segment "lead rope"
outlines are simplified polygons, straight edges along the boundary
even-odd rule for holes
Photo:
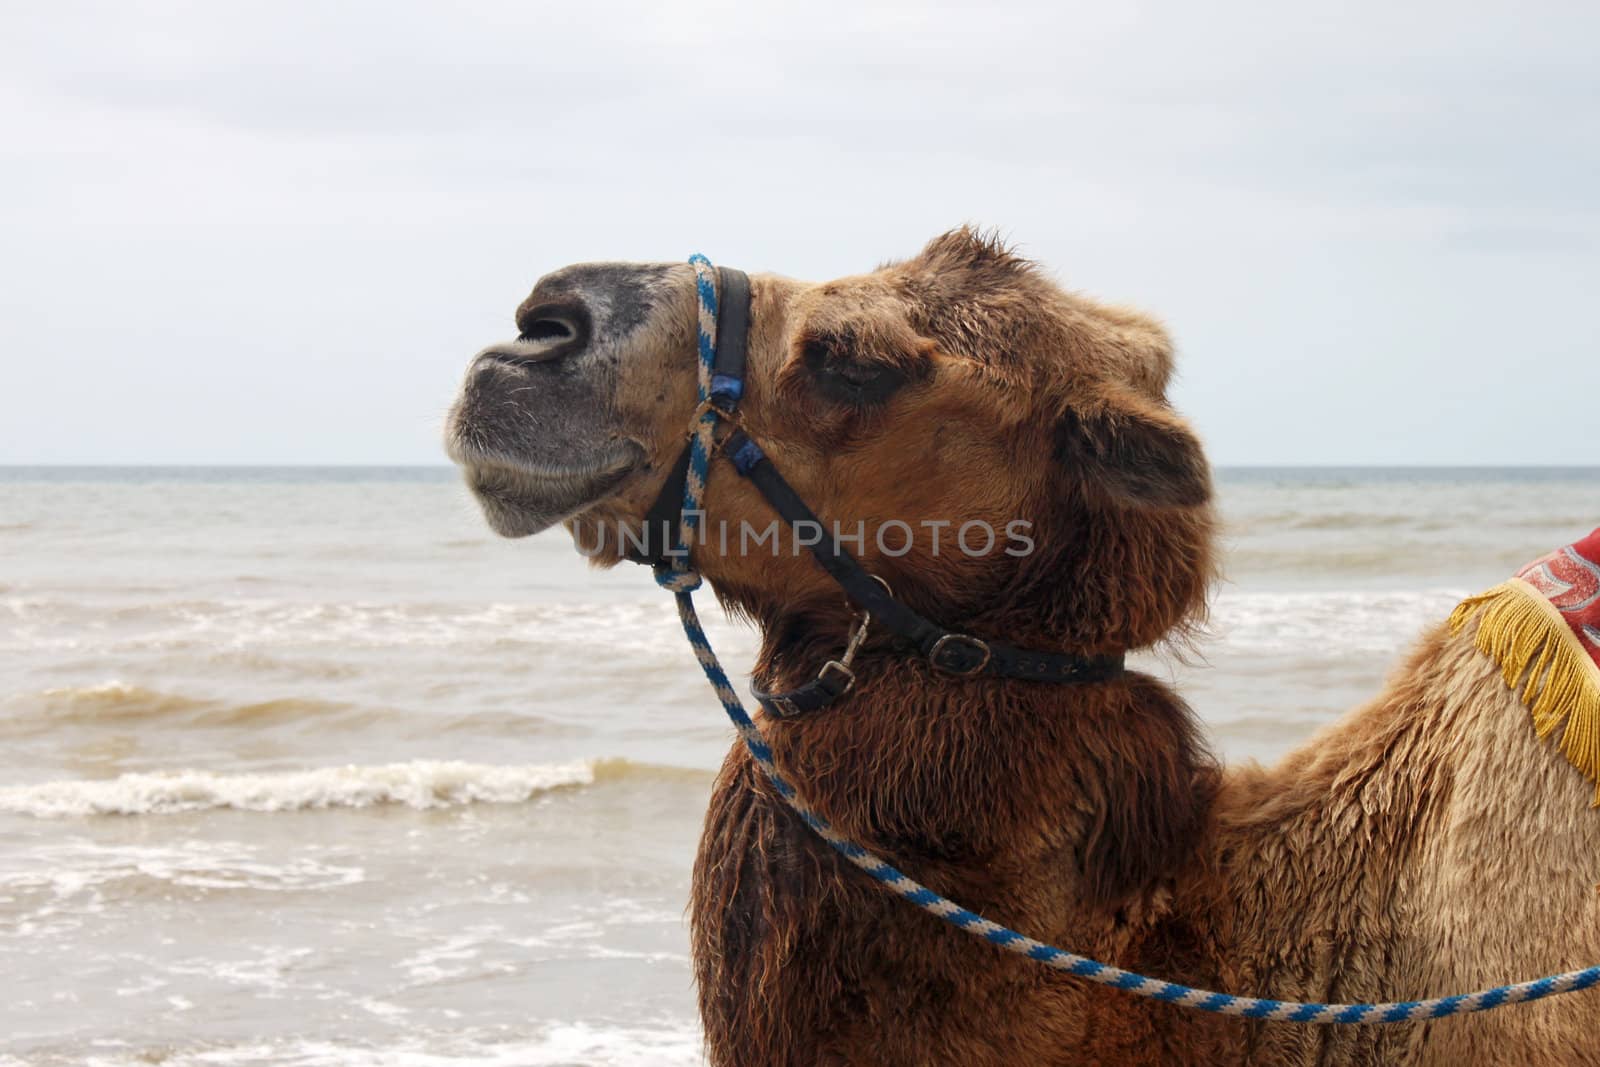
[[[691,598],[702,579],[689,565],[689,551],[695,542],[720,412],[709,402],[718,316],[715,270],[705,257],[696,253],[689,261],[695,269],[699,302],[698,353],[699,407],[694,421],[677,551],[671,552],[671,566],[656,569],[657,584],[674,593],[682,625],[700,665],[749,752],[787,804],[833,849],[896,895],[965,932],[1057,970],[1136,995],[1210,1013],[1255,1019],[1321,1024],[1402,1022],[1471,1013],[1585,989],[1600,983],[1600,965],[1468,994],[1405,1002],[1328,1004],[1260,999],[1198,989],[1137,974],[1044,944],[970,911],[912,879],[881,858],[839,834],[823,816],[813,810],[778,771],[760,729],[747,714],[708,641]]]

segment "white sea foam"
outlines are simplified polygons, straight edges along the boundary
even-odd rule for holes
[[[1418,591],[1340,591],[1247,593],[1223,590],[1214,601],[1209,629],[1214,641],[1202,642],[1202,649],[1263,654],[1284,654],[1321,656],[1344,654],[1396,654],[1417,638],[1426,627],[1445,620],[1457,602],[1471,591],[1463,589],[1439,589]]]
[[[52,834],[0,861],[0,905],[5,917],[4,929],[13,937],[57,945],[115,909],[139,907],[153,900],[206,897],[215,900],[234,893],[306,893],[347,888],[366,880],[363,866],[312,855],[272,856],[260,845],[234,841],[190,839],[163,845],[97,843],[81,837],[58,838]],[[117,987],[117,996],[138,994],[138,982]],[[155,977],[142,971],[140,981]]]
[[[565,653],[574,648],[588,648],[597,632],[631,648],[676,649],[676,618],[669,599],[646,598],[631,602],[595,603],[567,600],[522,603],[328,602],[242,598],[211,600],[150,600],[130,605],[96,602],[84,597],[0,597],[0,618],[9,613],[8,625],[0,626],[0,653],[111,651],[120,653],[291,649],[384,650],[536,647]],[[754,637],[746,628],[726,623],[717,612],[707,612],[707,623],[717,632],[736,636],[742,645],[753,645]]]
[[[243,842],[190,840],[164,845],[106,845],[71,839],[33,846],[25,862],[0,869],[0,892],[13,901],[25,895],[60,900],[92,893],[109,884],[129,880],[142,880],[162,885],[207,890],[236,890],[299,891],[328,889],[357,884],[366,876],[361,866],[326,862],[304,855],[277,862],[261,859],[258,847]]]
[[[638,1067],[690,1067],[704,1063],[699,1029],[688,1021],[664,1020],[653,1026],[609,1026],[584,1023],[556,1024],[528,1037],[496,1040],[465,1038],[453,1035],[414,1036],[386,1045],[364,1045],[305,1039],[203,1047],[192,1050],[162,1050],[160,1062],[169,1067],[432,1067]],[[89,1067],[137,1067],[150,1062],[145,1052],[120,1050],[106,1054],[91,1054],[75,1061]],[[66,1062],[50,1059],[46,1063]]]
[[[69,780],[0,788],[0,811],[41,817],[167,814],[222,808],[262,812],[399,804],[422,810],[478,803],[518,803],[558,788],[586,785],[594,782],[594,764],[586,760],[559,764],[491,765],[449,761],[415,760],[409,762],[367,766],[351,765],[290,772],[247,774],[220,774],[197,770],[125,775],[106,780]]]

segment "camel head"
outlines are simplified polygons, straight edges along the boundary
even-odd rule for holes
[[[1155,641],[1200,611],[1210,574],[1210,481],[1201,445],[1165,400],[1172,350],[1163,329],[1145,316],[1070,294],[993,240],[964,228],[936,238],[918,256],[860,275],[814,285],[771,274],[753,274],[744,427],[829,529],[903,600],[949,627],[989,625],[1075,648],[1137,647]],[[623,560],[627,532],[637,531],[682,447],[696,404],[696,291],[691,266],[606,263],[571,266],[544,276],[516,312],[519,337],[477,354],[449,420],[447,446],[496,531],[518,537],[564,522],[586,554],[604,564]],[[755,490],[720,459],[712,469],[696,566],[725,600],[765,621],[840,617],[838,592],[787,527],[768,537],[776,517]]]

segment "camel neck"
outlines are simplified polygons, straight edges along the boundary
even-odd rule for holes
[[[852,838],[900,856],[983,866],[1039,861],[1039,856],[1014,855],[1019,841],[1046,849],[1055,863],[1070,856],[1082,878],[1081,904],[1117,907],[1186,861],[1215,789],[1215,770],[1187,706],[1158,680],[1131,671],[1097,684],[1067,685],[992,678],[954,679],[886,643],[866,647],[856,661],[856,685],[836,703],[820,712],[766,724],[776,760],[809,801]],[[818,637],[766,643],[756,681],[765,688],[797,685],[816,669]]]

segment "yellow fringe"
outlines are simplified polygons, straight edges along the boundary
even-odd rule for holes
[[[1600,808],[1600,672],[1555,607],[1525,581],[1513,579],[1459,604],[1448,621],[1452,632],[1459,632],[1474,616],[1480,620],[1474,643],[1498,663],[1506,683],[1529,709],[1539,738],[1548,739],[1565,723],[1559,742],[1562,754],[1597,787],[1594,805]]]

